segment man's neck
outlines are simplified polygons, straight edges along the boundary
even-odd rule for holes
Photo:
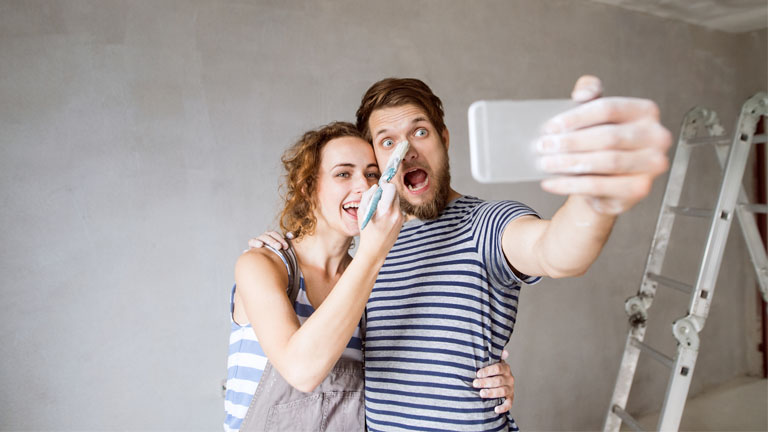
[[[448,198],[448,203],[449,203],[462,196],[462,195],[451,188],[450,191]]]

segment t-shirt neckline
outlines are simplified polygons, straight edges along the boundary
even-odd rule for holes
[[[432,220],[424,220],[416,218],[405,222],[404,221],[403,228],[409,227],[413,227],[418,226],[431,221]],[[438,218],[444,214],[448,210],[455,205],[462,199],[466,197],[465,195],[461,195],[449,201],[445,208],[443,210]],[[438,219],[433,219],[436,220]]]

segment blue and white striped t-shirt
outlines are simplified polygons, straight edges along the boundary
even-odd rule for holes
[[[518,429],[511,417],[493,412],[499,399],[484,400],[472,385],[478,369],[497,362],[513,331],[521,283],[536,283],[540,278],[527,277],[520,281],[507,263],[501,247],[502,231],[511,220],[524,215],[535,215],[534,211],[521,203],[509,201],[488,202],[465,196],[451,202],[438,219],[431,221],[416,220],[405,223],[379,274],[368,303],[365,348],[365,402],[367,427],[372,431],[414,430],[425,431],[502,431]]]
[[[223,428],[225,432],[238,431],[246,414],[266,365],[267,359],[250,324],[242,326],[233,320],[235,287],[233,286],[230,298],[230,310],[231,330],[229,342],[228,368],[225,398],[225,418]],[[300,288],[294,303],[294,309],[301,324],[305,322],[315,310],[308,300],[303,277],[300,278]],[[362,361],[362,343],[359,325],[343,353],[341,358]]]

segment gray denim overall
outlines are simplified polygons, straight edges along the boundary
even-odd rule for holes
[[[364,403],[363,395],[364,375],[362,362],[344,359],[340,359],[323,382],[311,392],[305,393],[295,389],[286,381],[268,361],[240,429],[241,432],[262,431],[326,431],[330,432],[343,431],[361,432],[365,430]],[[299,290],[301,274],[292,247],[283,252],[267,247],[280,256],[287,266],[289,279],[288,294],[293,305]]]

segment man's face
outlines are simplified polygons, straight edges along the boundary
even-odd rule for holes
[[[381,108],[373,111],[369,120],[369,124],[375,156],[380,167],[384,167],[397,143],[408,139],[410,147],[397,174],[391,182],[396,185],[401,201],[401,208],[409,214],[422,219],[435,219],[446,206],[450,190],[450,177],[447,152],[449,141],[447,129],[440,135],[422,108],[409,104],[401,106]]]

